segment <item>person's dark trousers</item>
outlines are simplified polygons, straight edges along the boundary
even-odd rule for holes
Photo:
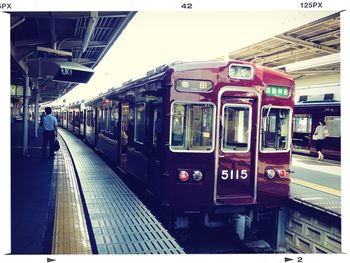
[[[47,154],[47,145],[49,142],[50,146],[50,156],[54,156],[54,154],[53,147],[52,147],[55,140],[55,133],[54,131],[50,131],[44,130],[43,135],[42,153],[42,158],[45,158]]]

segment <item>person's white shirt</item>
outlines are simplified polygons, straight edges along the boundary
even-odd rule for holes
[[[326,126],[322,126],[320,125],[316,127],[316,131],[315,132],[318,140],[322,140],[326,138]]]
[[[42,120],[43,126],[45,131],[54,131],[56,126],[57,126],[57,121],[56,117],[55,117],[50,114],[48,114],[43,117],[43,122]]]

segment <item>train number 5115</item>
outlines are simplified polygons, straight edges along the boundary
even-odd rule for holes
[[[246,170],[235,170],[237,171],[231,170],[222,170],[221,175],[221,179],[224,180],[229,180],[227,179],[234,180],[244,180],[248,178],[248,171]]]

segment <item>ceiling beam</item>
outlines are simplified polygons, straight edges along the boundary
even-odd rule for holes
[[[59,44],[59,48],[62,49],[70,49],[77,48],[82,46],[82,40],[65,40],[67,41],[63,41]],[[108,45],[108,41],[90,41],[88,47],[105,47]]]
[[[15,19],[17,18],[10,19],[13,20],[15,21],[11,21],[11,30],[15,28],[24,22],[25,22],[25,17],[18,17],[20,18]]]
[[[97,25],[98,19],[98,12],[93,11],[91,14],[85,34],[81,47],[80,56],[85,52],[87,48]]]
[[[42,45],[45,44],[49,43],[49,40],[45,38],[32,38],[34,39],[30,39],[15,41],[13,43],[14,47],[17,48],[32,46]]]
[[[62,51],[64,50],[59,50],[43,47],[38,46],[37,49],[39,51],[44,52],[51,53],[62,56],[70,56],[70,57],[72,56],[72,52]]]
[[[265,63],[279,60],[283,60],[291,57],[295,57],[296,58],[304,54],[309,53],[310,53],[310,50],[306,48],[303,48],[299,49],[293,49],[286,52],[283,52],[268,56],[259,56],[251,61],[254,61],[252,62]]]
[[[25,73],[29,72],[28,71],[28,67],[24,61],[22,60],[18,60],[15,47],[14,47],[12,43],[11,44],[11,55],[15,60],[19,66],[23,71]]]
[[[295,43],[305,47],[307,47],[318,50],[323,51],[324,51],[331,54],[338,53],[340,52],[340,50],[322,45],[320,44],[316,44],[316,43],[305,40],[300,39],[290,36],[288,36],[284,34],[281,34],[274,37],[273,38],[281,40],[287,42]]]
[[[335,70],[329,69],[321,70],[317,69],[313,70],[311,69],[309,70],[305,70],[290,72],[287,73],[290,74],[298,74],[309,75],[313,75],[318,74],[316,75],[328,74],[332,74],[339,73],[340,71],[340,69],[333,69]]]

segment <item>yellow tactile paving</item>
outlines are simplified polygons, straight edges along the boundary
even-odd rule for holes
[[[324,192],[340,197],[341,195],[341,191],[331,188],[317,184],[316,184],[302,180],[293,178],[291,179],[292,183],[293,183],[305,186],[311,188],[315,189],[316,190]]]
[[[60,140],[61,150],[57,153],[55,162],[56,162],[60,171],[57,177],[56,204],[54,232],[52,250],[52,254],[92,254],[92,251],[89,238],[83,209],[72,161],[68,151],[62,140]]]

